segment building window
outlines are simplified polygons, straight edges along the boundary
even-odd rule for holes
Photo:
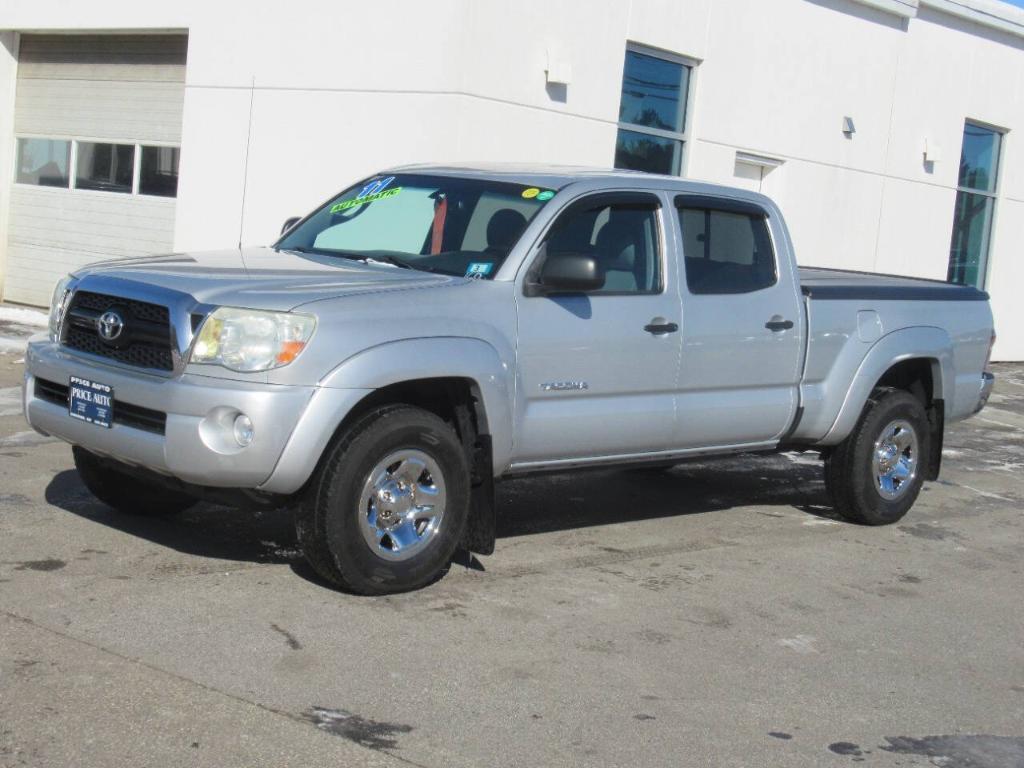
[[[135,150],[135,145],[89,142],[78,142],[74,188],[132,194],[133,178]]]
[[[71,141],[30,138],[19,138],[17,142],[17,182],[37,186],[67,187],[69,183],[69,174]]]
[[[677,175],[681,172],[683,151],[686,139],[687,104],[692,67],[692,63],[680,57],[631,46],[626,51],[620,103],[615,158],[615,167],[657,173]]]
[[[996,198],[996,186],[1002,135],[994,129],[967,122],[964,129],[947,278],[951,282],[982,288],[985,278]]]
[[[139,186],[139,194],[169,197],[176,197],[180,148],[174,147],[143,146],[141,153],[141,166]]]
[[[180,148],[175,146],[145,146],[141,144],[27,137],[17,137],[16,182],[25,185],[55,187],[73,191],[82,190],[176,198]]]

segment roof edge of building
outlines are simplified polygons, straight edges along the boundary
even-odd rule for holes
[[[857,3],[889,13],[898,17],[908,19],[917,17],[919,8],[923,7],[972,22],[987,28],[995,29],[1024,39],[1024,10],[1001,0],[853,0]]]

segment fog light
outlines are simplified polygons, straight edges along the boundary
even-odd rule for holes
[[[254,438],[254,427],[250,418],[244,414],[239,414],[235,419],[233,425],[233,434],[235,439],[239,446],[245,447],[251,444]]]

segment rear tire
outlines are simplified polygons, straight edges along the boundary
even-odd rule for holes
[[[848,521],[866,525],[886,525],[900,520],[914,504],[920,492],[929,464],[929,424],[926,412],[920,400],[906,391],[889,388],[877,388],[872,393],[857,424],[849,436],[832,450],[825,462],[826,486],[837,512]]]
[[[95,454],[79,446],[73,446],[72,451],[76,468],[85,486],[96,498],[121,513],[130,515],[159,517],[175,515],[193,506],[197,499],[153,483],[148,483],[127,473],[119,471]]]
[[[363,416],[330,446],[299,505],[294,510],[297,540],[308,562],[321,578],[344,590],[358,594],[381,595],[419,589],[443,576],[461,539],[467,521],[470,497],[470,471],[464,448],[453,428],[433,413],[410,406],[384,406]]]

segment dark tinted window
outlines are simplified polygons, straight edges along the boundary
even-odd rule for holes
[[[669,175],[678,173],[681,161],[683,142],[677,140],[641,133],[620,128],[617,134],[614,167]]]
[[[771,286],[776,282],[775,259],[765,217],[758,215],[701,208],[679,208],[679,216],[682,230],[686,278],[689,291],[694,294],[734,294],[751,292]]]
[[[75,187],[79,189],[96,190],[125,193],[131,193],[134,164],[134,145],[87,142],[78,142]]]
[[[653,205],[613,203],[567,212],[558,220],[547,238],[547,253],[592,255],[606,274],[604,288],[591,293],[657,293],[661,286],[660,263],[658,252],[657,208]]]
[[[178,169],[180,149],[175,147],[142,146],[139,188],[139,194],[172,197],[176,197],[178,177]]]
[[[690,68],[679,63],[632,50],[626,51],[619,115],[619,121],[669,131],[682,132],[685,119],[686,99]]]

